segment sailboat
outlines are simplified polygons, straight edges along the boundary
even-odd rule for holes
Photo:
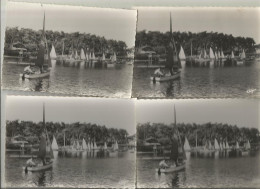
[[[184,150],[186,151],[190,151],[191,150],[187,137],[185,137]]]
[[[87,51],[85,57],[86,57],[85,60],[88,61],[89,61],[90,57],[89,59],[89,55]]]
[[[169,41],[170,41],[168,50],[167,55],[165,68],[169,70],[169,73],[162,73],[160,70],[160,68],[155,70],[153,75],[149,78],[154,82],[160,82],[165,81],[174,80],[180,77],[180,71],[181,65],[179,57],[177,53],[176,45],[173,37],[172,30],[172,24],[171,13],[170,16],[170,37]]]
[[[102,57],[102,61],[105,61],[106,60],[105,55],[103,52]]]
[[[214,141],[214,149],[216,150],[220,150],[221,149],[217,140],[216,138]]]
[[[53,137],[52,146],[52,150],[58,150],[58,145],[56,140],[54,136]]]
[[[81,48],[80,58],[81,60],[85,60],[86,58],[85,54],[83,49]]]
[[[118,149],[118,145],[117,141],[116,141],[113,147],[114,152],[115,151],[118,151],[119,147]]]
[[[244,155],[248,155],[250,150],[251,150],[251,146],[249,140],[247,140],[247,141],[244,145],[244,149],[242,151],[242,157]]]
[[[38,49],[37,58],[35,64],[35,66],[39,68],[39,71],[33,72],[24,71],[20,76],[23,79],[34,79],[48,77],[50,74],[51,60],[50,55],[46,38],[45,31],[45,13],[44,11],[43,28],[42,37],[41,42]],[[46,69],[45,62],[45,51],[47,51],[47,67]]]
[[[52,48],[50,54],[51,59],[56,59],[57,57],[55,49],[53,44],[52,43]]]
[[[113,67],[114,67],[117,59],[116,56],[115,51],[113,55],[112,55],[110,59],[112,60],[108,62],[107,61],[107,66],[108,68]]]
[[[215,59],[215,56],[213,51],[211,47],[210,48],[210,56],[209,54],[210,58],[211,59]]]
[[[172,129],[172,131],[174,134],[172,138],[171,139],[171,147],[170,160],[175,161],[176,161],[177,159],[178,164],[178,165],[171,166],[168,168],[162,168],[156,169],[156,171],[158,174],[163,173],[168,173],[178,171],[185,169],[185,164],[186,156],[180,135],[178,129],[176,125],[176,114],[175,105],[174,108],[174,125]],[[178,162],[178,161],[182,161],[180,162]]]
[[[107,150],[107,145],[105,141],[103,149],[106,150]]]
[[[185,60],[186,58],[182,45],[180,49],[179,56],[180,60]]]
[[[79,150],[81,149],[81,147],[78,140],[77,143],[76,149]]]
[[[53,162],[52,160],[46,161],[46,159],[52,159],[54,158],[52,149],[51,144],[46,127],[45,122],[45,105],[43,105],[43,132],[40,141],[39,147],[38,158],[39,158],[43,161],[42,164],[38,164],[35,166],[23,166],[23,170],[26,172],[29,171],[33,172],[37,171],[41,171],[46,170],[52,167]]]
[[[233,60],[235,57],[233,52],[232,50],[231,57]]]
[[[244,63],[246,57],[244,49],[243,49],[241,54],[240,55],[240,56],[237,60],[237,64],[240,65]]]
[[[83,150],[87,150],[88,147],[84,138],[82,140],[82,148]]]
[[[75,51],[75,59],[77,60],[79,57],[76,49]]]

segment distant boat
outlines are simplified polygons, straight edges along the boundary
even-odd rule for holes
[[[80,58],[79,57],[76,49],[75,52],[75,58],[76,60]]]
[[[185,60],[186,58],[182,45],[180,49],[179,56],[180,60]]]
[[[243,50],[240,56],[241,59],[245,59],[246,57],[244,49]]]
[[[85,54],[83,49],[81,48],[80,58],[81,60],[85,60],[86,58]]]
[[[230,149],[230,147],[227,141],[226,144],[226,148],[229,149]]]
[[[107,150],[107,145],[105,141],[104,146],[104,150]]]
[[[218,141],[217,142],[216,137],[214,141],[214,146],[215,150],[220,150],[220,147]]]
[[[251,146],[249,141],[248,139],[246,145],[245,143],[245,148],[246,150],[250,150],[251,148]]]
[[[46,170],[52,167],[53,162],[52,160],[48,161],[46,160],[47,158],[52,159],[54,158],[52,149],[50,141],[46,127],[45,122],[45,107],[43,104],[43,132],[40,141],[38,154],[38,158],[39,158],[43,160],[42,165],[40,164],[36,164],[36,166],[27,166],[29,165],[23,166],[23,170],[26,172],[31,171],[41,171]]]
[[[95,60],[96,60],[95,53],[93,51],[92,55],[92,59]]]
[[[209,49],[209,58],[211,59],[215,59],[215,56],[213,51],[211,47]]]
[[[92,150],[97,150],[98,148],[95,141],[94,143],[93,141],[93,145]]]
[[[91,143],[88,142],[88,150],[91,150],[92,148]]]
[[[103,52],[102,57],[102,61],[105,61],[106,60],[105,55]]]
[[[240,149],[240,147],[237,141],[236,144],[235,149]]]
[[[85,54],[86,59],[84,60],[88,61],[90,58],[89,59],[89,55],[86,51],[86,56]]]
[[[118,145],[117,141],[116,141],[113,147],[113,150],[116,151],[119,149],[118,146]]]
[[[82,140],[82,148],[83,150],[87,150],[88,148],[88,147],[84,138]]]
[[[168,48],[167,58],[166,56],[167,61],[165,63],[165,69],[169,72],[167,73],[162,73],[160,69],[156,69],[152,75],[150,76],[150,80],[154,82],[160,82],[174,80],[180,78],[180,73],[181,63],[179,57],[177,53],[176,45],[173,37],[172,30],[172,24],[171,13],[170,16],[170,39],[168,39],[169,43]]]
[[[232,50],[231,57],[233,60],[235,57],[233,52]]]
[[[54,136],[53,137],[52,146],[52,150],[58,150],[58,145],[56,140]]]
[[[77,150],[81,149],[81,147],[79,143],[79,141],[77,141],[77,145],[76,148]]]
[[[245,63],[244,62],[246,57],[244,49],[243,50],[242,52],[237,60],[237,65],[241,65]]]
[[[52,48],[50,54],[51,59],[56,59],[57,57],[55,49],[53,44],[52,43]]]
[[[107,62],[107,66],[108,68],[115,67],[116,60],[117,60],[115,52],[110,58],[110,62]]]
[[[184,150],[186,151],[190,151],[191,150],[187,137],[185,137]]]

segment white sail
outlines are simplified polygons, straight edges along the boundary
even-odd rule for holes
[[[78,59],[78,54],[76,49],[75,55],[75,59]]]
[[[78,141],[77,142],[77,147],[75,148],[80,149],[81,147]]]
[[[183,49],[182,46],[181,46],[179,54],[179,58],[182,60],[187,58],[186,57]]]
[[[238,142],[236,142],[236,149],[239,149],[240,148]]]
[[[241,59],[245,59],[246,57],[244,49],[243,50],[240,57]]]
[[[105,59],[105,54],[103,52],[102,59],[104,62],[106,58]]]
[[[218,50],[218,58],[221,58],[220,52]]]
[[[113,147],[114,147],[114,150],[118,150],[118,145],[117,140],[116,142]]]
[[[221,52],[221,58],[225,58],[225,56],[222,50]]]
[[[187,139],[187,137],[185,137],[184,150],[186,151],[190,151],[191,149],[189,143]]]
[[[209,55],[211,59],[214,59],[215,57],[214,53],[211,47],[210,50],[210,55]]]
[[[92,148],[91,143],[88,143],[88,149],[91,150]]]
[[[94,61],[96,59],[95,54],[93,51],[92,58]]]
[[[51,146],[53,150],[58,150],[58,145],[56,140],[54,136],[53,137],[52,146]]]
[[[214,144],[214,148],[217,150],[221,149],[220,148],[218,141],[215,139]]]
[[[226,149],[226,145],[224,141],[223,144],[223,149]]]
[[[71,147],[73,149],[75,149],[76,148],[76,144],[74,140],[73,143]]]
[[[220,141],[219,145],[221,150],[223,149],[222,143]]]
[[[94,144],[94,149],[98,149],[95,141],[94,143],[93,146]]]
[[[228,142],[226,142],[226,148],[229,149],[230,149]]]
[[[204,58],[208,58],[208,56],[206,50],[204,48]]]
[[[107,150],[107,145],[105,141],[104,146],[104,150]]]
[[[231,57],[231,58],[235,58],[233,51],[232,50]]]
[[[82,144],[82,149],[85,150],[87,149],[87,145],[85,140],[84,139],[83,137]]]
[[[53,45],[52,44],[52,48],[50,54],[50,58],[56,58],[57,57],[55,49]]]
[[[81,51],[80,58],[81,60],[85,60],[86,58],[85,54],[83,49],[81,47]]]
[[[111,58],[111,62],[116,62],[117,58],[116,59],[116,54],[114,53]]]
[[[212,145],[210,140],[209,142],[209,146],[208,146],[210,150],[212,149]]]
[[[249,140],[248,140],[245,147],[248,151],[251,147]]]
[[[87,52],[86,53],[85,57],[87,57],[84,59],[89,60],[89,56]]]

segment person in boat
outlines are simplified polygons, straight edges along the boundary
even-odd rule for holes
[[[26,66],[24,69],[24,73],[27,74],[32,74],[35,72],[32,70],[32,66],[30,65]]]
[[[154,75],[159,76],[159,77],[164,75],[161,70],[160,68],[159,68],[155,70]]]
[[[39,152],[38,157],[40,158],[44,166],[46,163],[46,158],[45,160],[46,154],[46,144],[47,146],[46,141],[46,137],[44,133],[41,135],[39,149]]]
[[[179,155],[178,146],[178,142],[176,133],[174,133],[173,137],[171,143],[172,141],[171,158],[174,162],[177,167],[178,165],[178,159]]]
[[[162,169],[168,168],[171,167],[167,164],[165,159],[163,160],[159,163],[159,168]]]
[[[36,165],[36,164],[33,159],[34,158],[31,158],[26,161],[26,166],[31,167],[35,167]]]

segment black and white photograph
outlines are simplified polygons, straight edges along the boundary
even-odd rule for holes
[[[124,99],[59,97],[14,96],[8,96],[6,102],[6,124],[1,133],[5,133],[1,138],[3,143],[5,143],[5,155],[4,174],[0,173],[4,177],[3,188],[34,188],[39,187],[86,188],[135,188],[135,158],[135,135],[136,131],[135,118],[135,102],[131,99]]]
[[[59,94],[99,97],[109,97],[130,98],[131,96],[136,25],[137,14],[137,10],[100,8],[96,8],[73,6],[25,3],[17,2],[8,2],[6,8],[6,23],[4,49],[4,58],[2,72],[2,85],[4,89],[28,91],[36,91]]]
[[[183,99],[179,100],[138,100],[136,103],[136,119],[137,125],[136,144],[137,188],[240,188],[256,188],[260,187],[260,157],[259,148],[260,140],[259,131],[260,127],[259,112],[259,99],[253,99],[249,100],[243,99]]]
[[[259,82],[260,62],[260,41],[259,28],[260,8],[247,8],[243,7],[235,8],[230,7],[226,8],[214,7],[174,7],[170,8],[142,7],[137,7],[138,13],[137,29],[135,47],[135,55],[132,96],[139,98],[248,98],[259,98],[260,94]]]

